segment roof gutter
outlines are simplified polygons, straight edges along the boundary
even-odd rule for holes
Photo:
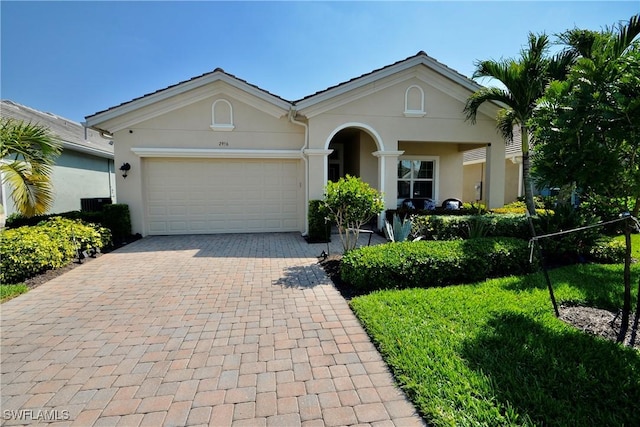
[[[305,227],[304,228],[303,236],[308,235],[308,221],[309,177],[309,168],[308,159],[305,152],[308,147],[309,139],[309,129],[308,124],[295,119],[296,113],[297,113],[295,107],[291,106],[288,113],[288,118],[291,123],[300,126],[304,127],[304,145],[300,150],[302,158],[304,162],[305,193],[304,220]]]

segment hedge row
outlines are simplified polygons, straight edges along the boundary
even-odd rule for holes
[[[342,259],[341,268],[341,279],[357,288],[370,290],[390,288],[429,287],[476,282],[491,277],[526,274],[534,270],[529,261],[530,252],[526,241],[513,238],[480,238],[467,240],[401,242],[360,248],[346,253]]]
[[[88,223],[97,223],[109,229],[112,235],[113,241],[119,243],[124,242],[131,234],[131,223],[129,207],[125,204],[109,204],[102,206],[102,211],[72,211],[54,214],[36,216],[27,218],[19,215],[12,215],[7,218],[6,226],[9,228],[16,228],[26,226],[34,226],[50,218],[59,217],[75,220],[81,220]]]
[[[429,215],[412,217],[412,234],[428,240],[443,240],[466,239],[470,237],[512,237],[530,240],[531,234],[528,220],[525,215],[511,214],[500,215],[486,214],[484,215],[462,215],[458,216],[448,215]]]
[[[50,269],[59,268],[71,262],[80,252],[94,248],[100,249],[110,244],[111,234],[109,230],[103,227],[85,223],[80,220],[74,220],[57,217],[53,217],[35,226],[27,226],[11,229],[7,229],[0,232],[0,283],[4,284],[17,283]]]

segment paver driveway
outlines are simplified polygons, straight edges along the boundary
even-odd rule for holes
[[[316,261],[325,245],[309,245],[297,234],[237,235],[150,237],[93,260],[1,306],[2,423],[7,425],[54,421],[61,425],[248,425],[255,426],[422,425],[422,420],[394,384],[385,364],[347,305]]]

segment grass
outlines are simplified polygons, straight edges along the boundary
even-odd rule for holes
[[[496,279],[477,284],[441,288],[382,291],[353,299],[351,305],[387,361],[398,381],[431,426],[474,426],[539,425],[567,426],[590,425],[640,425],[640,412],[636,409],[640,398],[640,352],[581,332],[555,318],[542,274]],[[557,299],[615,310],[622,305],[622,265],[580,265],[561,268],[551,272]],[[633,268],[633,283],[638,284],[640,265]]]
[[[631,235],[632,257],[635,258],[636,260],[640,260],[640,234],[633,234]],[[624,242],[625,240],[624,234],[619,236],[616,236],[615,239]]]
[[[0,285],[0,302],[6,301],[28,291],[28,287],[23,284],[9,284],[7,285]]]

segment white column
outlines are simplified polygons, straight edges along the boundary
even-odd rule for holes
[[[395,209],[397,202],[397,167],[398,157],[405,153],[402,151],[377,151],[372,153],[376,157],[378,158],[378,175],[379,191],[383,193],[385,209]],[[378,220],[378,227],[381,228],[384,226],[384,215],[379,215]]]

